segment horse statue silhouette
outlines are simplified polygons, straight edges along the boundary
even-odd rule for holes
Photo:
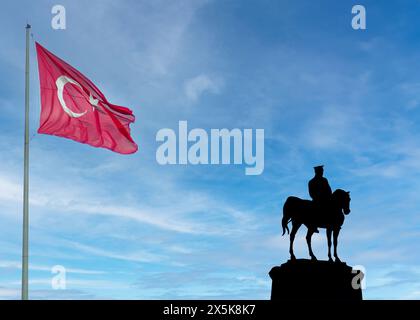
[[[336,262],[341,262],[338,256],[337,251],[338,236],[341,228],[344,222],[344,217],[350,213],[350,193],[338,188],[332,194],[330,200],[320,213],[316,205],[311,201],[292,196],[288,197],[283,207],[283,215],[282,222],[283,236],[286,230],[289,233],[288,223],[292,222],[292,229],[290,233],[290,247],[289,251],[291,256],[291,260],[296,260],[293,250],[293,243],[297,232],[303,223],[308,229],[306,239],[310,256],[312,260],[317,260],[312,250],[311,243],[311,239],[313,234],[317,228],[326,228],[328,244],[328,255],[329,261],[333,261],[331,255],[331,237],[333,234],[334,248],[334,256]]]

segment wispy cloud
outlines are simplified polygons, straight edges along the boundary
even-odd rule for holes
[[[37,186],[43,186],[33,191],[30,196],[30,205],[68,212],[82,212],[85,214],[111,216],[135,221],[140,223],[144,223],[165,230],[183,233],[219,235],[235,232],[236,229],[219,226],[212,224],[204,224],[197,221],[193,217],[187,218],[195,213],[210,209],[219,211],[218,215],[236,218],[241,216],[244,224],[247,220],[252,219],[252,215],[245,213],[231,206],[223,204],[221,201],[216,201],[206,195],[192,194],[186,197],[170,206],[158,206],[154,208],[144,204],[140,205],[122,205],[118,203],[98,198],[89,188],[90,183],[86,180],[85,187],[70,191],[66,186],[55,184],[40,180]],[[0,190],[5,190],[0,195],[0,199],[11,202],[22,202],[21,198],[22,188],[21,184],[4,175],[0,175]],[[171,197],[182,192],[173,188]]]
[[[217,94],[221,91],[223,83],[222,80],[215,77],[211,77],[207,75],[202,74],[190,79],[185,82],[184,88],[186,97],[193,102],[197,102],[201,96],[205,93]]]
[[[66,273],[80,274],[85,275],[97,275],[104,274],[108,273],[106,271],[94,270],[87,269],[71,268],[65,268]],[[1,261],[0,264],[0,268],[11,269],[9,268],[21,270],[22,266],[22,265],[20,261]],[[29,267],[30,270],[37,271],[41,271],[52,272],[53,265],[49,266],[43,265],[31,264]]]
[[[74,242],[68,242],[69,246],[74,249],[87,253],[107,258],[137,262],[145,262],[145,263],[162,261],[163,257],[156,254],[145,251],[140,251],[132,253],[132,252],[124,254],[102,249],[95,247],[79,243],[72,241]]]

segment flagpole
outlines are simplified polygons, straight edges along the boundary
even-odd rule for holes
[[[22,300],[28,300],[28,255],[29,221],[28,204],[29,182],[29,42],[31,25],[27,24],[26,27],[26,51],[25,74],[25,121],[24,144],[24,179],[23,202],[23,232],[22,255],[22,287],[21,296]]]

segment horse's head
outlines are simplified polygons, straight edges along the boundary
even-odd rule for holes
[[[337,204],[346,216],[347,215],[350,213],[350,200],[351,200],[350,196],[350,192],[345,191],[341,189],[334,190],[333,197]]]

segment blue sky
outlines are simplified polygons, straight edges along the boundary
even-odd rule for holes
[[[355,31],[351,27],[353,1],[121,1],[60,1],[67,13],[67,30],[61,31],[51,29],[51,9],[56,1],[4,1],[0,14],[0,33],[3,45],[0,51],[0,163],[0,299],[19,298],[22,208],[24,77],[24,29],[27,19],[32,25],[34,39],[81,71],[95,83],[112,103],[130,107],[138,118],[131,131],[141,150],[134,155],[124,156],[57,137],[35,134],[39,121],[40,104],[36,58],[33,40],[31,50],[30,262],[30,297],[38,299],[76,298],[81,299],[180,299],[185,298],[268,299],[270,294],[269,269],[288,260],[288,238],[280,236],[281,208],[288,195],[308,197],[306,186],[313,173],[312,166],[323,163],[332,188],[351,190],[353,211],[346,219],[340,238],[339,254],[349,265],[364,265],[367,277],[365,299],[420,299],[420,223],[418,194],[420,190],[420,65],[419,2],[412,0],[402,2],[362,1],[367,11],[367,30]],[[243,166],[159,166],[155,159],[157,131],[162,128],[177,128],[178,120],[187,120],[190,128],[261,128],[265,130],[265,170],[261,176],[245,176]],[[51,267],[62,264],[67,270],[67,290],[51,290]],[[324,231],[313,237],[314,252],[321,259],[327,259]],[[298,234],[295,252],[300,257],[308,257],[303,228]]]

